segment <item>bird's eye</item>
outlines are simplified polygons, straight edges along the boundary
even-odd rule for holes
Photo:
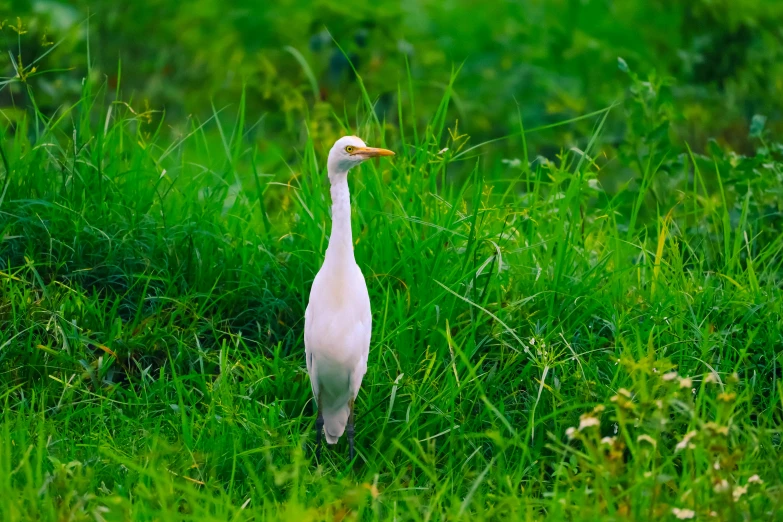
[[[355,148],[352,146],[347,146],[345,149],[346,152],[349,153],[349,154],[354,152]]]

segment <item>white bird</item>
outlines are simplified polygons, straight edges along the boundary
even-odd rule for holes
[[[347,177],[349,169],[370,158],[395,155],[391,150],[367,147],[359,137],[345,136],[336,141],[329,153],[327,167],[331,187],[332,207],[332,229],[323,264],[313,282],[305,317],[304,335],[306,363],[318,411],[316,426],[316,457],[320,454],[322,430],[328,444],[335,444],[347,429],[351,461],[354,456],[354,427],[353,408],[363,377],[366,372],[371,334],[371,306],[364,277],[354,258],[352,233],[350,198]]]

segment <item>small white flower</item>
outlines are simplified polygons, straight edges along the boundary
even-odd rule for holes
[[[647,442],[653,446],[654,447],[658,446],[657,445],[657,441],[648,435],[646,434],[642,434],[637,437],[637,442],[641,442],[643,441]]]
[[[681,388],[689,388],[691,387],[693,383],[691,378],[687,377],[683,378],[679,378],[679,384]]]
[[[733,497],[735,502],[739,500],[747,491],[747,486],[738,486],[734,488],[733,493]]]
[[[575,435],[576,431],[576,428],[572,427],[568,427],[566,431],[566,434],[569,440],[573,439]]]
[[[716,493],[720,493],[728,491],[729,487],[728,481],[726,479],[722,479],[721,481],[716,484],[715,483],[714,490]]]
[[[691,519],[695,517],[695,511],[688,509],[681,509],[676,507],[672,508],[672,512],[677,519]]]
[[[717,375],[713,372],[704,377],[704,382],[707,383],[716,383],[718,382]]]
[[[677,378],[678,376],[677,372],[670,372],[663,375],[662,378],[665,381],[671,381]]]
[[[601,443],[603,444],[610,445],[610,446],[614,444],[616,438],[615,437],[611,437],[607,436],[601,439]]]
[[[683,438],[675,447],[675,453],[687,448],[690,447],[690,441],[697,435],[697,431],[693,430],[695,431],[688,432]]]
[[[756,474],[755,474],[748,478],[747,483],[748,484],[756,483],[761,484],[763,484],[763,480]]]
[[[580,424],[578,429],[581,431],[586,428],[594,426],[600,426],[600,422],[597,418],[589,416],[585,416],[580,419]]]

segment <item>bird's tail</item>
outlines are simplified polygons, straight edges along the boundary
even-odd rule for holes
[[[347,404],[339,409],[323,412],[325,440],[329,444],[336,444],[344,432],[349,415],[349,407]]]

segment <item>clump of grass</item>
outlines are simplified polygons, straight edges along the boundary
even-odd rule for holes
[[[774,434],[770,430],[736,422],[745,416],[739,411],[751,398],[748,388],[742,387],[737,373],[722,377],[712,371],[697,378],[678,375],[666,360],[656,360],[654,353],[639,361],[625,357],[618,361],[628,373],[628,387],[620,387],[607,404],[600,404],[580,416],[579,424],[566,430],[568,442],[557,441],[551,446],[563,456],[555,473],[562,496],[560,512],[564,517],[571,508],[583,508],[591,504],[585,496],[598,495],[617,516],[638,519],[660,518],[672,515],[680,519],[716,517],[723,520],[743,518],[765,518],[774,514],[769,501],[776,502],[758,472],[765,473],[766,466],[756,458],[762,448],[775,446]],[[603,515],[604,509],[593,507],[595,517]]]
[[[451,81],[439,106],[431,108],[428,128],[407,125],[402,105],[399,137],[378,121],[366,90],[353,122],[334,116],[335,134],[354,132],[399,151],[395,162],[367,165],[351,175],[357,259],[367,277],[375,317],[369,369],[358,402],[358,461],[351,467],[340,444],[316,467],[312,461],[312,406],[302,358],[302,319],[308,289],[327,243],[329,206],[320,145],[308,137],[282,155],[255,145],[268,137],[249,129],[242,100],[234,116],[216,109],[209,121],[189,120],[178,136],[150,123],[136,103],[112,99],[104,85],[86,82],[80,104],[47,115],[35,110],[2,132],[6,158],[0,242],[0,513],[3,519],[358,519],[484,519],[705,517],[780,517],[780,424],[781,263],[780,202],[773,196],[783,185],[780,145],[757,128],[757,156],[745,158],[716,147],[703,156],[672,143],[661,127],[669,116],[656,86],[630,76],[631,94],[623,104],[591,115],[596,127],[581,146],[544,158],[528,150],[522,123],[516,136],[522,158],[496,162],[479,155],[492,144],[472,144],[450,117]],[[626,119],[628,134],[617,148],[602,139],[602,131],[609,115]]]

